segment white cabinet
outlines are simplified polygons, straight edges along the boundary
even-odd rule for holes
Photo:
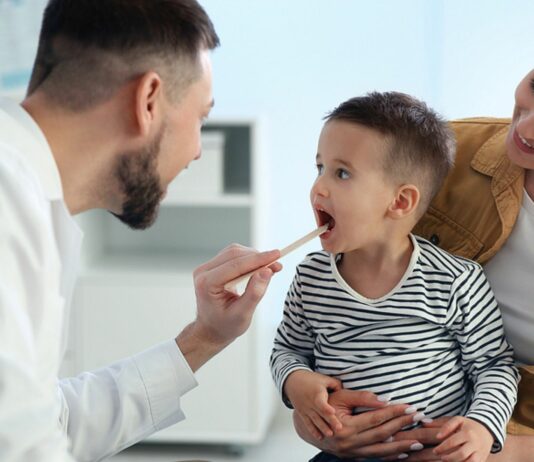
[[[203,130],[203,157],[184,176],[184,185],[171,188],[162,206],[156,224],[147,231],[131,231],[106,212],[91,212],[80,218],[80,223],[85,230],[84,263],[74,301],[70,345],[63,371],[74,373],[99,367],[175,336],[195,315],[195,303],[192,274],[194,268],[213,256],[232,241],[262,249],[267,248],[259,233],[269,208],[267,204],[262,182],[266,180],[266,171],[258,154],[259,145],[257,125],[246,120],[208,124]],[[260,305],[249,331],[197,372],[199,386],[182,399],[186,420],[151,437],[156,441],[249,444],[261,441],[265,435],[278,399],[270,375],[268,361],[276,324],[273,308]]]

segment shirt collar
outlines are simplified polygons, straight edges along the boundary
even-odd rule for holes
[[[44,134],[37,123],[25,109],[14,101],[6,98],[0,98],[0,111],[3,111],[13,122],[13,127],[9,127],[9,143],[15,147],[23,156],[41,182],[46,197],[50,200],[63,200],[63,195],[62,184],[58,168],[54,157],[50,147]]]
[[[477,171],[491,177],[492,179],[492,188],[495,194],[498,194],[517,182],[520,177],[524,174],[524,170],[510,161],[506,152],[506,137],[510,126],[505,126],[488,139],[480,148],[474,156],[471,162],[471,166]]]

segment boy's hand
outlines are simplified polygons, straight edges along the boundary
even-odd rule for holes
[[[296,411],[300,413],[309,432],[317,439],[321,439],[325,436],[332,436],[334,432],[341,429],[342,425],[335,413],[335,409],[328,404],[328,399],[329,391],[334,391],[343,389],[340,380],[314,372],[305,370],[297,370],[289,375],[284,384],[284,392]]]
[[[490,453],[494,438],[487,428],[477,421],[464,417],[454,417],[444,424],[437,436],[437,438],[444,441],[434,449],[434,453],[440,457],[442,461],[449,462],[485,462]]]

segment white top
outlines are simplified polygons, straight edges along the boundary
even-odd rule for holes
[[[502,248],[485,266],[485,270],[500,306],[503,317],[506,335],[509,341],[513,345],[517,361],[534,366],[534,202],[525,191],[523,195],[522,206],[516,223],[508,240]]]
[[[411,236],[414,248],[407,270],[397,285],[387,295],[374,299],[366,298],[347,284],[338,271],[336,258],[323,251],[310,254],[299,266],[286,299],[283,319],[278,330],[271,360],[273,375],[280,391],[288,375],[296,369],[310,369],[339,379],[347,389],[372,391],[380,395],[387,395],[395,401],[409,403],[433,419],[447,415],[465,415],[484,424],[495,437],[493,452],[501,449],[506,431],[506,425],[515,405],[518,374],[514,366],[513,351],[504,338],[502,321],[497,304],[481,267],[477,263],[448,254],[422,238]]]
[[[118,362],[108,367],[70,379],[57,380],[57,374],[65,350],[69,310],[76,277],[82,234],[65,205],[58,169],[44,135],[31,117],[18,104],[0,99],[0,458],[1,462],[44,461],[95,461],[108,457],[154,432],[184,418],[179,401],[179,397],[196,385],[195,377],[173,339],[145,352]]]

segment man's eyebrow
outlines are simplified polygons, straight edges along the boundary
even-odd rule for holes
[[[215,100],[213,98],[209,104],[209,108],[213,108],[215,104]]]
[[[533,94],[534,92],[534,79],[533,77],[530,81],[530,87]]]

